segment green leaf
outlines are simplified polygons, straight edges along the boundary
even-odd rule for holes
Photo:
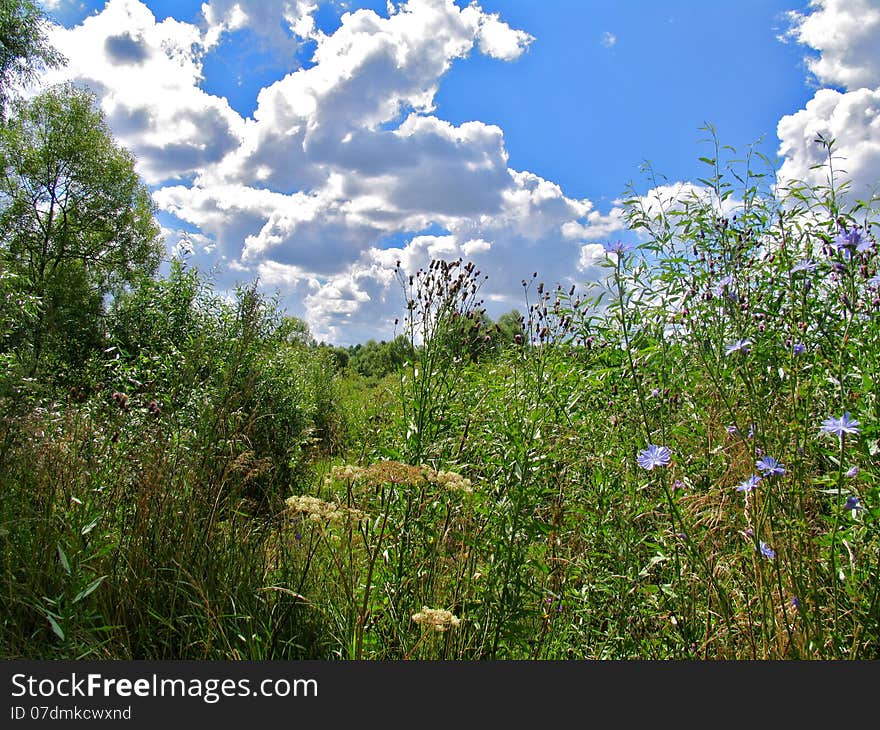
[[[87,525],[81,529],[81,535],[86,535],[91,532],[100,520],[100,516],[98,516]]]
[[[71,570],[69,562],[67,557],[60,543],[57,546],[58,555],[62,566],[66,573],[69,575],[71,574]]]
[[[61,641],[65,640],[65,633],[55,619],[51,615],[45,614],[52,630]]]
[[[107,576],[103,575],[91,582],[86,588],[79,592],[73,600],[74,604],[85,598],[95,591],[101,584]]]

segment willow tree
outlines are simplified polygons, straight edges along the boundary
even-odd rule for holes
[[[59,65],[64,61],[63,57],[47,40],[48,20],[39,5],[31,0],[0,0],[0,114],[4,110],[12,88],[32,81],[40,69]]]
[[[26,348],[32,375],[43,359],[49,352],[68,362],[81,358],[100,343],[101,317],[108,296],[158,269],[162,249],[150,194],[135,171],[134,157],[116,143],[92,94],[67,85],[51,88],[31,99],[15,101],[11,116],[0,132],[0,248],[4,267],[25,282],[25,293],[37,301],[36,317],[17,331],[18,346]]]

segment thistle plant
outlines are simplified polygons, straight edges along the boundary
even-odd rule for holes
[[[450,407],[457,394],[464,368],[471,358],[472,349],[490,334],[483,330],[483,301],[478,296],[485,277],[470,261],[433,259],[427,268],[408,275],[398,263],[396,273],[406,301],[403,329],[415,356],[400,372],[399,397],[405,434],[403,456],[408,462],[418,464],[440,446],[437,440],[448,433],[448,419]],[[435,458],[443,454],[432,453]]]

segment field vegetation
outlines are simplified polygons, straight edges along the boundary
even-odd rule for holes
[[[133,157],[116,144],[92,96],[73,87],[54,87],[26,100],[14,95],[15,81],[35,65],[62,62],[46,44],[34,3],[13,2],[21,13],[0,19],[0,35],[25,39],[15,58],[0,58],[4,109],[0,140],[0,657],[14,658],[205,659],[872,659],[880,657],[880,293],[877,201],[853,201],[829,138],[815,141],[827,153],[826,185],[781,184],[760,154],[723,148],[707,127],[706,176],[692,192],[664,200],[651,170],[644,170],[643,190],[627,190],[628,241],[605,242],[605,279],[564,289],[523,271],[522,308],[491,320],[480,296],[489,275],[468,261],[435,260],[418,272],[399,270],[400,318],[392,340],[345,347],[316,342],[303,321],[289,315],[253,281],[227,296],[185,258],[166,260],[148,191],[135,175]]]

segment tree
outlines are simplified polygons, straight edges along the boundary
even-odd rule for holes
[[[162,252],[151,196],[135,172],[133,155],[117,146],[92,94],[64,85],[49,89],[33,99],[15,101],[10,119],[0,131],[0,249],[4,267],[26,280],[26,292],[38,301],[36,321],[19,331],[19,345],[29,346],[32,374],[49,348],[66,359],[81,357],[97,342],[105,300],[142,276],[155,274]]]
[[[63,56],[49,44],[46,33],[47,19],[43,12],[33,0],[0,0],[0,112],[4,111],[9,98],[11,88],[19,84],[30,82],[40,68],[59,66],[64,62]]]
[[[504,346],[520,343],[525,340],[525,333],[523,321],[523,317],[518,310],[515,309],[501,315],[496,322],[496,326],[500,343]]]
[[[277,337],[288,345],[306,347],[314,347],[316,343],[310,331],[307,323],[302,319],[292,316],[283,316],[277,331]]]

